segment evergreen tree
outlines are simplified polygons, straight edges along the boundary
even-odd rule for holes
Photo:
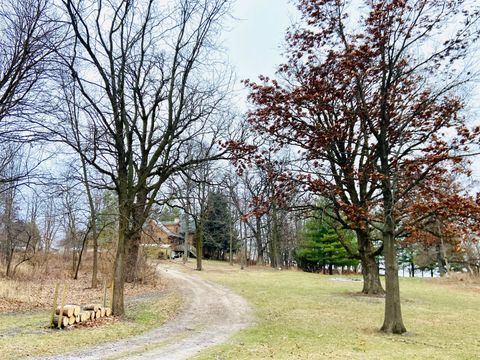
[[[203,252],[205,258],[210,258],[220,260],[224,260],[227,253],[228,253],[230,241],[230,231],[233,221],[231,215],[230,206],[227,196],[219,192],[210,192],[208,196],[207,205],[207,212],[204,230]],[[234,248],[236,248],[236,241],[234,241]],[[234,240],[238,237],[234,236]]]
[[[333,274],[333,267],[354,266],[358,266],[358,260],[349,258],[345,248],[339,240],[338,235],[333,228],[319,219],[312,219],[306,222],[304,233],[304,241],[295,252],[295,257],[299,267],[304,271],[315,272],[328,272],[330,275]]]

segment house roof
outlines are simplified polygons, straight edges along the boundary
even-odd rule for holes
[[[181,235],[172,231],[166,226],[161,222],[158,222],[153,219],[150,219],[149,221],[144,224],[144,229],[147,225],[148,226],[151,224],[157,227],[169,237],[182,238],[184,237]]]
[[[173,237],[181,238],[183,237],[179,234],[173,232],[169,229],[161,222],[159,222],[159,223],[154,220],[152,220],[158,227],[170,237],[170,236]]]

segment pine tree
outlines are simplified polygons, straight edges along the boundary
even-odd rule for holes
[[[220,260],[224,260],[230,245],[230,228],[232,223],[230,207],[229,201],[225,195],[219,192],[211,192],[208,197],[207,214],[204,229],[204,234],[203,251],[205,257]],[[234,249],[236,245],[234,241]]]
[[[358,266],[358,260],[349,258],[345,248],[339,240],[337,233],[332,227],[324,223],[319,219],[311,219],[306,223],[304,233],[304,241],[296,251],[295,256],[299,267],[305,271],[314,272],[324,271],[324,274],[328,270],[329,275],[333,274],[333,267],[354,266]]]

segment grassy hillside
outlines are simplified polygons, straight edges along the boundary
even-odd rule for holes
[[[257,320],[253,327],[239,333],[227,344],[202,353],[197,359],[440,359],[480,359],[480,288],[479,284],[437,279],[416,279],[407,278],[401,279],[401,286],[404,320],[409,333],[402,336],[389,336],[377,332],[383,320],[383,298],[368,297],[357,295],[361,288],[361,282],[356,282],[347,277],[329,276],[292,271],[280,271],[249,269],[243,271],[218,263],[206,263],[202,276],[209,280],[217,282],[235,290],[250,302]]]

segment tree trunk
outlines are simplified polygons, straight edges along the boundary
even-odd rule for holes
[[[98,235],[97,230],[96,223],[93,223],[92,231],[93,243],[93,258],[91,287],[93,288],[97,288],[98,284]]]
[[[362,293],[369,295],[380,295],[385,293],[381,283],[377,264],[374,257],[368,255],[361,258],[361,262],[363,279],[364,281]]]
[[[138,262],[139,252],[141,237],[141,231],[137,231],[130,237],[126,241],[126,248],[128,249],[126,257],[125,282],[130,283],[137,281],[138,277]]]
[[[437,265],[439,269],[440,276],[443,277],[447,272],[445,265],[444,257],[443,256],[443,252],[440,244],[437,244],[436,246],[437,260]]]
[[[6,263],[7,263],[6,270],[6,276],[7,278],[11,276],[11,267],[13,259],[14,251],[14,249],[12,248],[7,250]]]
[[[440,238],[441,250],[442,254],[443,262],[445,265],[445,276],[448,277],[450,272],[450,265],[448,259],[445,245],[443,240],[443,236],[441,232],[440,233]]]
[[[270,239],[270,253],[271,267],[276,268],[280,267],[280,260],[279,247],[280,237],[278,221],[276,205],[274,204],[272,207],[272,215],[271,213],[272,221],[272,230],[271,228],[272,233]]]
[[[184,242],[184,246],[183,258],[182,260],[184,265],[187,261],[189,256],[189,245],[188,241],[189,227],[189,220],[187,212],[185,212],[184,218],[185,224]],[[186,210],[188,211],[189,208],[188,201],[187,199],[187,208]],[[187,194],[189,190],[187,188]]]
[[[261,234],[261,225],[260,218],[258,215],[256,218],[256,226],[255,237],[257,249],[257,262],[260,266],[265,264],[263,246]]]
[[[243,252],[244,262],[245,266],[248,266],[248,248],[247,250],[248,240],[247,225],[244,221],[243,225],[244,235],[243,248]]]
[[[229,262],[232,267],[233,265],[233,224],[230,224],[229,241]]]
[[[128,225],[129,212],[127,207],[123,204],[121,199],[119,197],[119,220],[118,239],[115,259],[114,263],[113,288],[112,311],[114,315],[119,316],[124,315],[124,284],[126,245],[126,236]]]
[[[361,264],[363,279],[363,286],[362,293],[369,295],[379,295],[385,293],[381,283],[378,269],[378,265],[376,261],[369,236],[368,232],[356,230],[357,237],[359,249],[359,253]]]
[[[386,333],[402,334],[407,331],[403,323],[401,310],[400,293],[398,271],[398,266],[396,254],[394,231],[394,224],[391,214],[390,206],[386,206],[386,214],[383,235],[384,247],[386,292],[385,305],[385,311],[384,322],[380,330]],[[389,204],[388,199],[385,204]]]
[[[200,225],[200,227],[197,232],[196,241],[196,250],[197,254],[196,259],[196,270],[201,271],[202,269],[203,246],[203,230],[201,229],[202,225]]]
[[[81,264],[83,254],[85,250],[85,247],[87,243],[88,237],[89,232],[90,234],[91,227],[91,223],[90,226],[85,233],[84,236],[82,243],[82,246],[79,255],[76,267],[74,276],[74,280],[76,280],[78,279],[78,275]]]
[[[77,251],[75,250],[75,246],[72,246],[72,276],[74,279],[76,267],[77,261]]]
[[[147,196],[148,192],[144,183],[138,191],[136,195],[135,201],[131,200],[131,207],[129,213],[131,213],[132,217],[129,221],[129,234],[125,239],[126,256],[125,279],[126,282],[131,283],[138,281],[138,264],[141,242],[142,228],[146,220],[145,212],[147,205]]]

